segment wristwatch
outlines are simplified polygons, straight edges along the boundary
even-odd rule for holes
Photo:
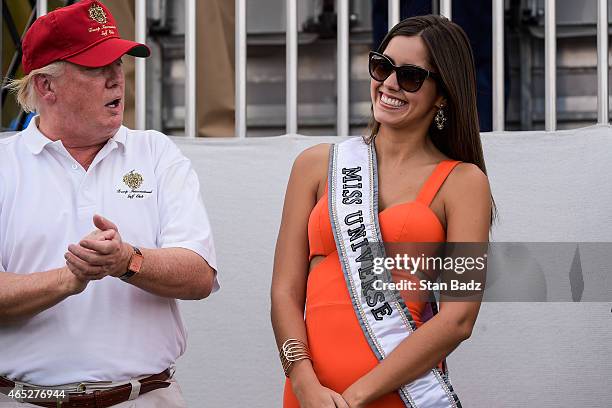
[[[126,281],[130,279],[134,275],[140,272],[144,258],[138,247],[132,246],[133,252],[131,256],[128,264],[128,268],[127,272],[120,276],[119,277],[121,280]]]

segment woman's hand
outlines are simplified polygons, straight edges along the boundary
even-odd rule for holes
[[[342,396],[334,391],[321,385],[318,381],[311,381],[300,386],[294,385],[293,388],[294,393],[299,402],[301,408],[353,408],[353,406],[349,406]]]
[[[365,408],[366,404],[362,397],[358,389],[357,383],[353,384],[346,389],[342,395],[342,397],[346,402],[350,408]]]

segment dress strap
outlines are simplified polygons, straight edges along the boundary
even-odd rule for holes
[[[460,161],[449,160],[445,160],[440,162],[424,184],[419,193],[416,200],[427,206],[429,206],[437,193],[449,174]]]

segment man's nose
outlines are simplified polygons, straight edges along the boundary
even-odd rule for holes
[[[107,78],[107,83],[109,87],[114,86],[123,82],[123,68],[121,62],[115,62],[108,65],[105,69],[105,74]]]

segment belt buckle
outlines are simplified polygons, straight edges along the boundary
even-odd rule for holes
[[[94,386],[90,388],[92,389],[96,389],[95,385],[98,384],[103,385],[101,384],[106,384],[106,385],[114,383],[111,381],[98,381],[96,382],[82,382],[78,383],[76,387],[77,391],[82,393],[87,391],[90,386]],[[103,390],[106,388],[101,388],[99,389]]]
[[[176,371],[176,365],[174,364],[172,364],[168,369],[169,376],[167,380],[165,381],[167,381],[173,378]]]
[[[23,392],[22,394],[24,388],[23,384],[19,383],[15,381],[14,384],[14,389],[19,396],[20,397],[14,399],[20,403],[23,403]]]

